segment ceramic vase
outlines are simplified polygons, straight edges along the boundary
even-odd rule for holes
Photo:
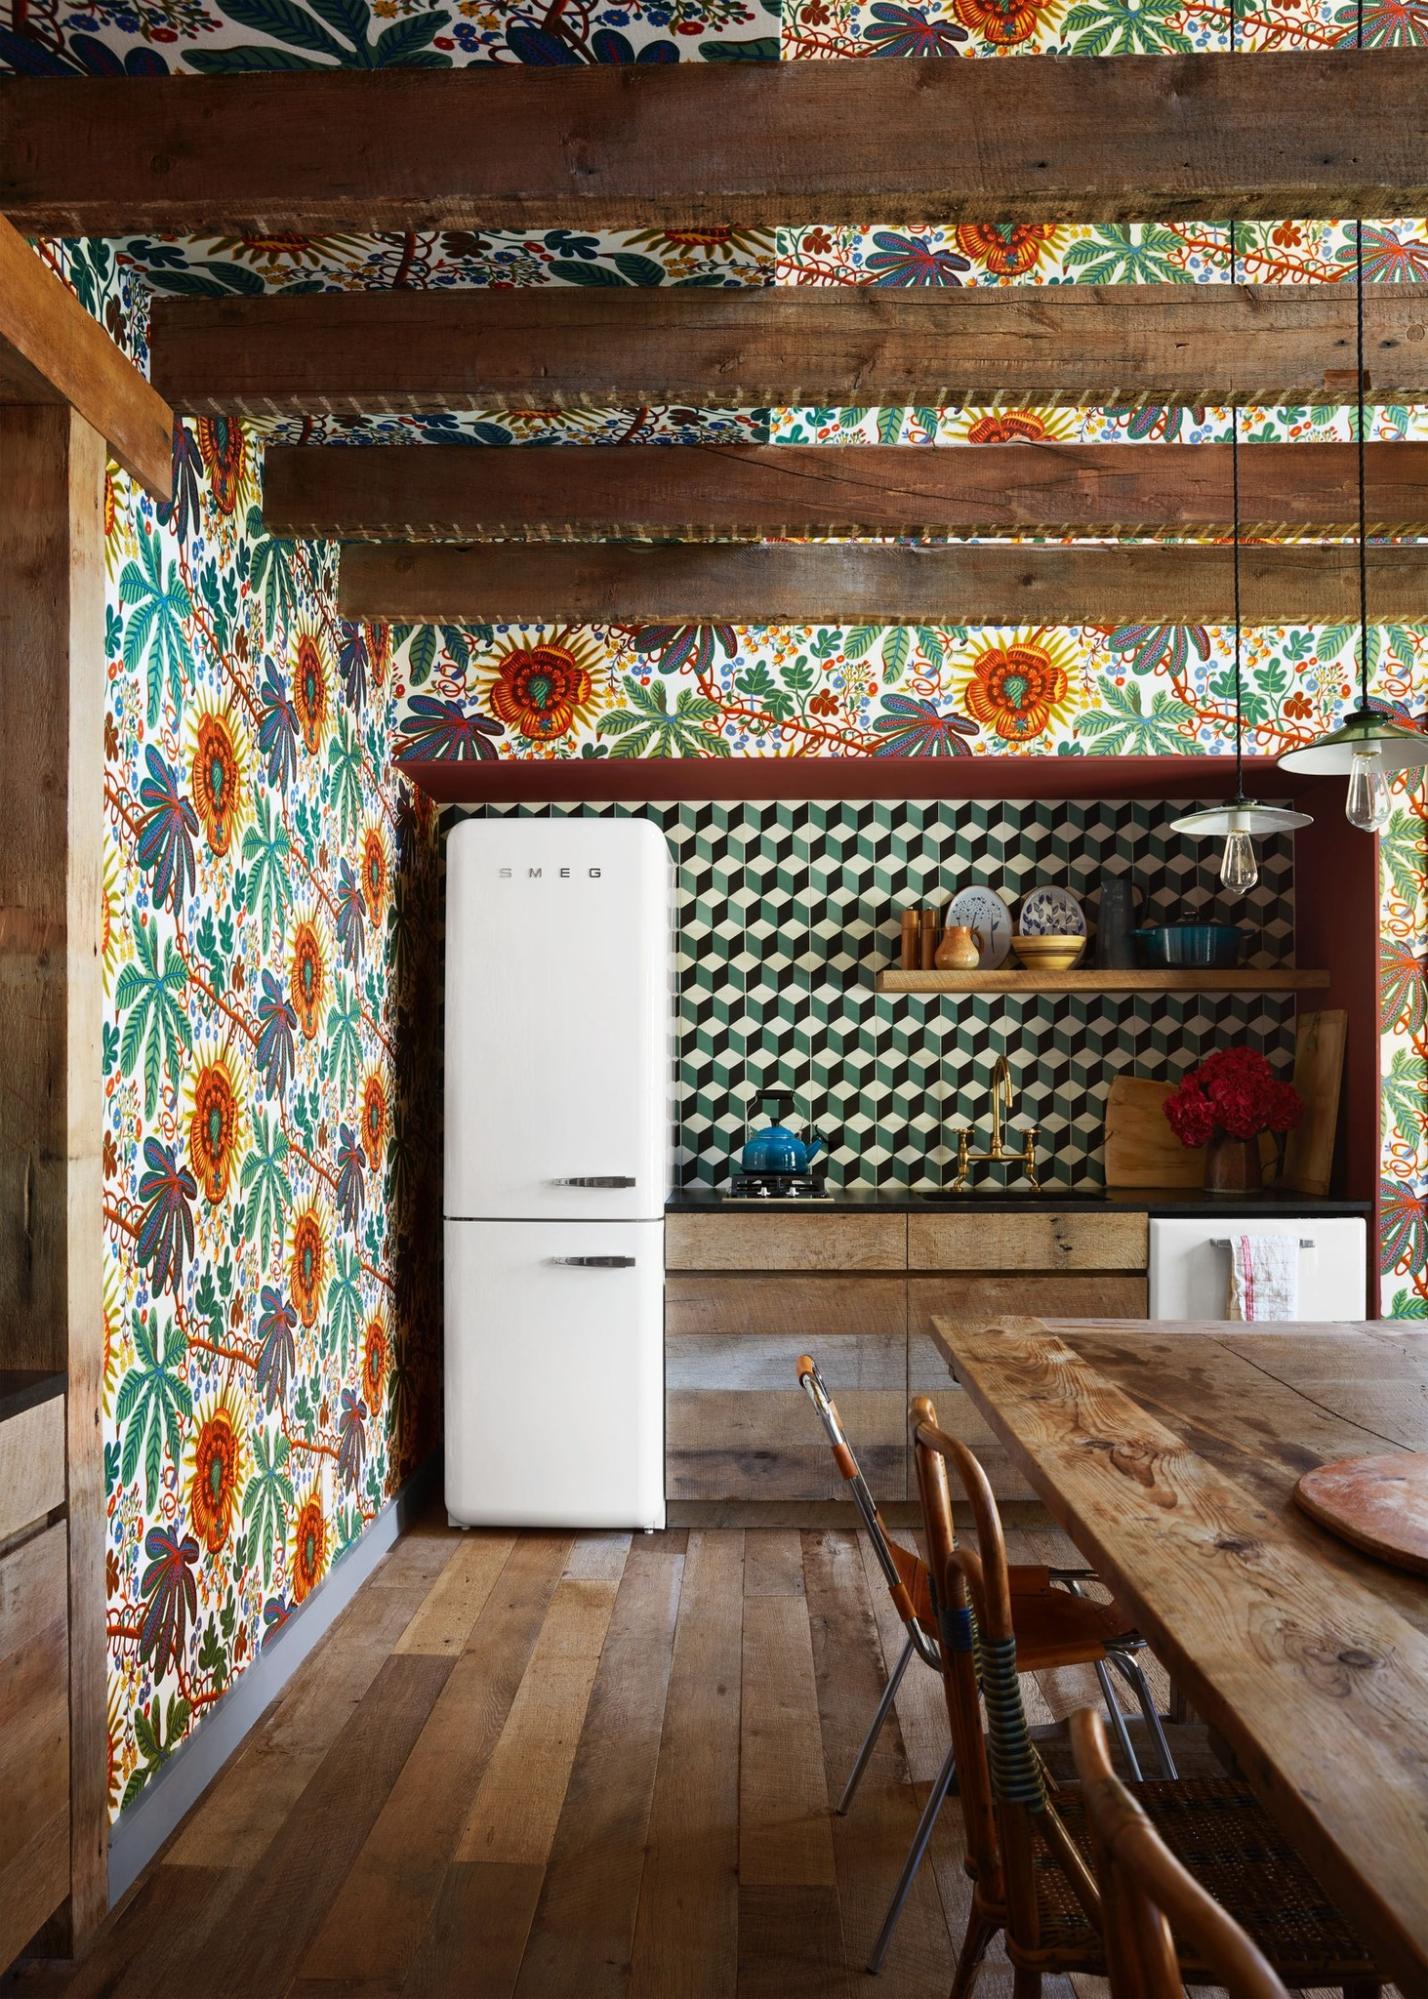
[[[1262,1170],[1259,1139],[1241,1139],[1226,1133],[1215,1133],[1205,1148],[1203,1183],[1206,1191],[1218,1193],[1240,1193],[1257,1190],[1262,1186]]]
[[[1136,892],[1130,876],[1107,869],[1101,873],[1097,926],[1095,964],[1102,969],[1131,969],[1136,963],[1133,935],[1136,925]]]

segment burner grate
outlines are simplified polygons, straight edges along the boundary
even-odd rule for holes
[[[730,1196],[736,1198],[786,1199],[818,1199],[827,1198],[822,1180],[810,1175],[767,1173],[741,1173],[733,1176],[730,1186]]]

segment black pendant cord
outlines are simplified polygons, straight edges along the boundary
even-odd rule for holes
[[[1366,472],[1366,393],[1365,376],[1366,352],[1364,290],[1363,221],[1361,215],[1355,222],[1357,474],[1358,496],[1358,548],[1360,635],[1360,699],[1363,710],[1369,708],[1369,655]],[[1356,0],[1356,45],[1362,51],[1365,38],[1365,0]]]
[[[1360,687],[1361,705],[1366,711],[1369,706],[1369,648],[1366,479],[1365,319],[1363,260],[1363,225],[1361,217],[1355,225],[1357,413],[1358,555],[1360,630]]]
[[[1234,640],[1235,738],[1235,799],[1241,802],[1244,797],[1243,772],[1243,631],[1241,609],[1241,518],[1239,440],[1239,407],[1236,403],[1232,408],[1231,463],[1232,487],[1232,561]],[[1238,256],[1237,221],[1232,217],[1229,226],[1229,278],[1232,288],[1237,280]],[[1229,53],[1237,54],[1237,26],[1238,0],[1230,0]]]
[[[1243,630],[1241,608],[1241,517],[1239,439],[1239,409],[1237,404],[1232,407],[1231,464],[1232,488],[1232,563],[1234,642],[1235,754],[1235,799],[1244,799],[1243,770]],[[1236,223],[1231,219],[1229,232],[1231,285],[1235,284],[1238,252]]]

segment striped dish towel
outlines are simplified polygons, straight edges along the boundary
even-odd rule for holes
[[[1296,1320],[1299,1316],[1299,1243],[1297,1233],[1243,1234],[1230,1237],[1229,1319],[1243,1322]]]

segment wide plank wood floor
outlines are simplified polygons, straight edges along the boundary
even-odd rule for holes
[[[457,1533],[433,1516],[399,1541],[76,1967],[26,1966],[0,1982],[0,1991],[85,1999],[250,1999],[422,1999],[459,1994],[474,1999],[783,1999],[876,1990],[892,1999],[947,1992],[967,1904],[957,1810],[948,1808],[879,1981],[862,1970],[948,1736],[935,1677],[914,1665],[851,1814],[831,1812],[902,1634],[865,1548],[853,1531],[707,1529],[650,1536]],[[1058,1716],[1096,1691],[1081,1672],[1047,1677],[1032,1693],[1034,1721]],[[1023,1559],[1065,1558],[1066,1545],[1052,1534],[1018,1536]],[[1004,1960],[991,1962],[979,1994],[1004,1999],[1011,1980]]]

